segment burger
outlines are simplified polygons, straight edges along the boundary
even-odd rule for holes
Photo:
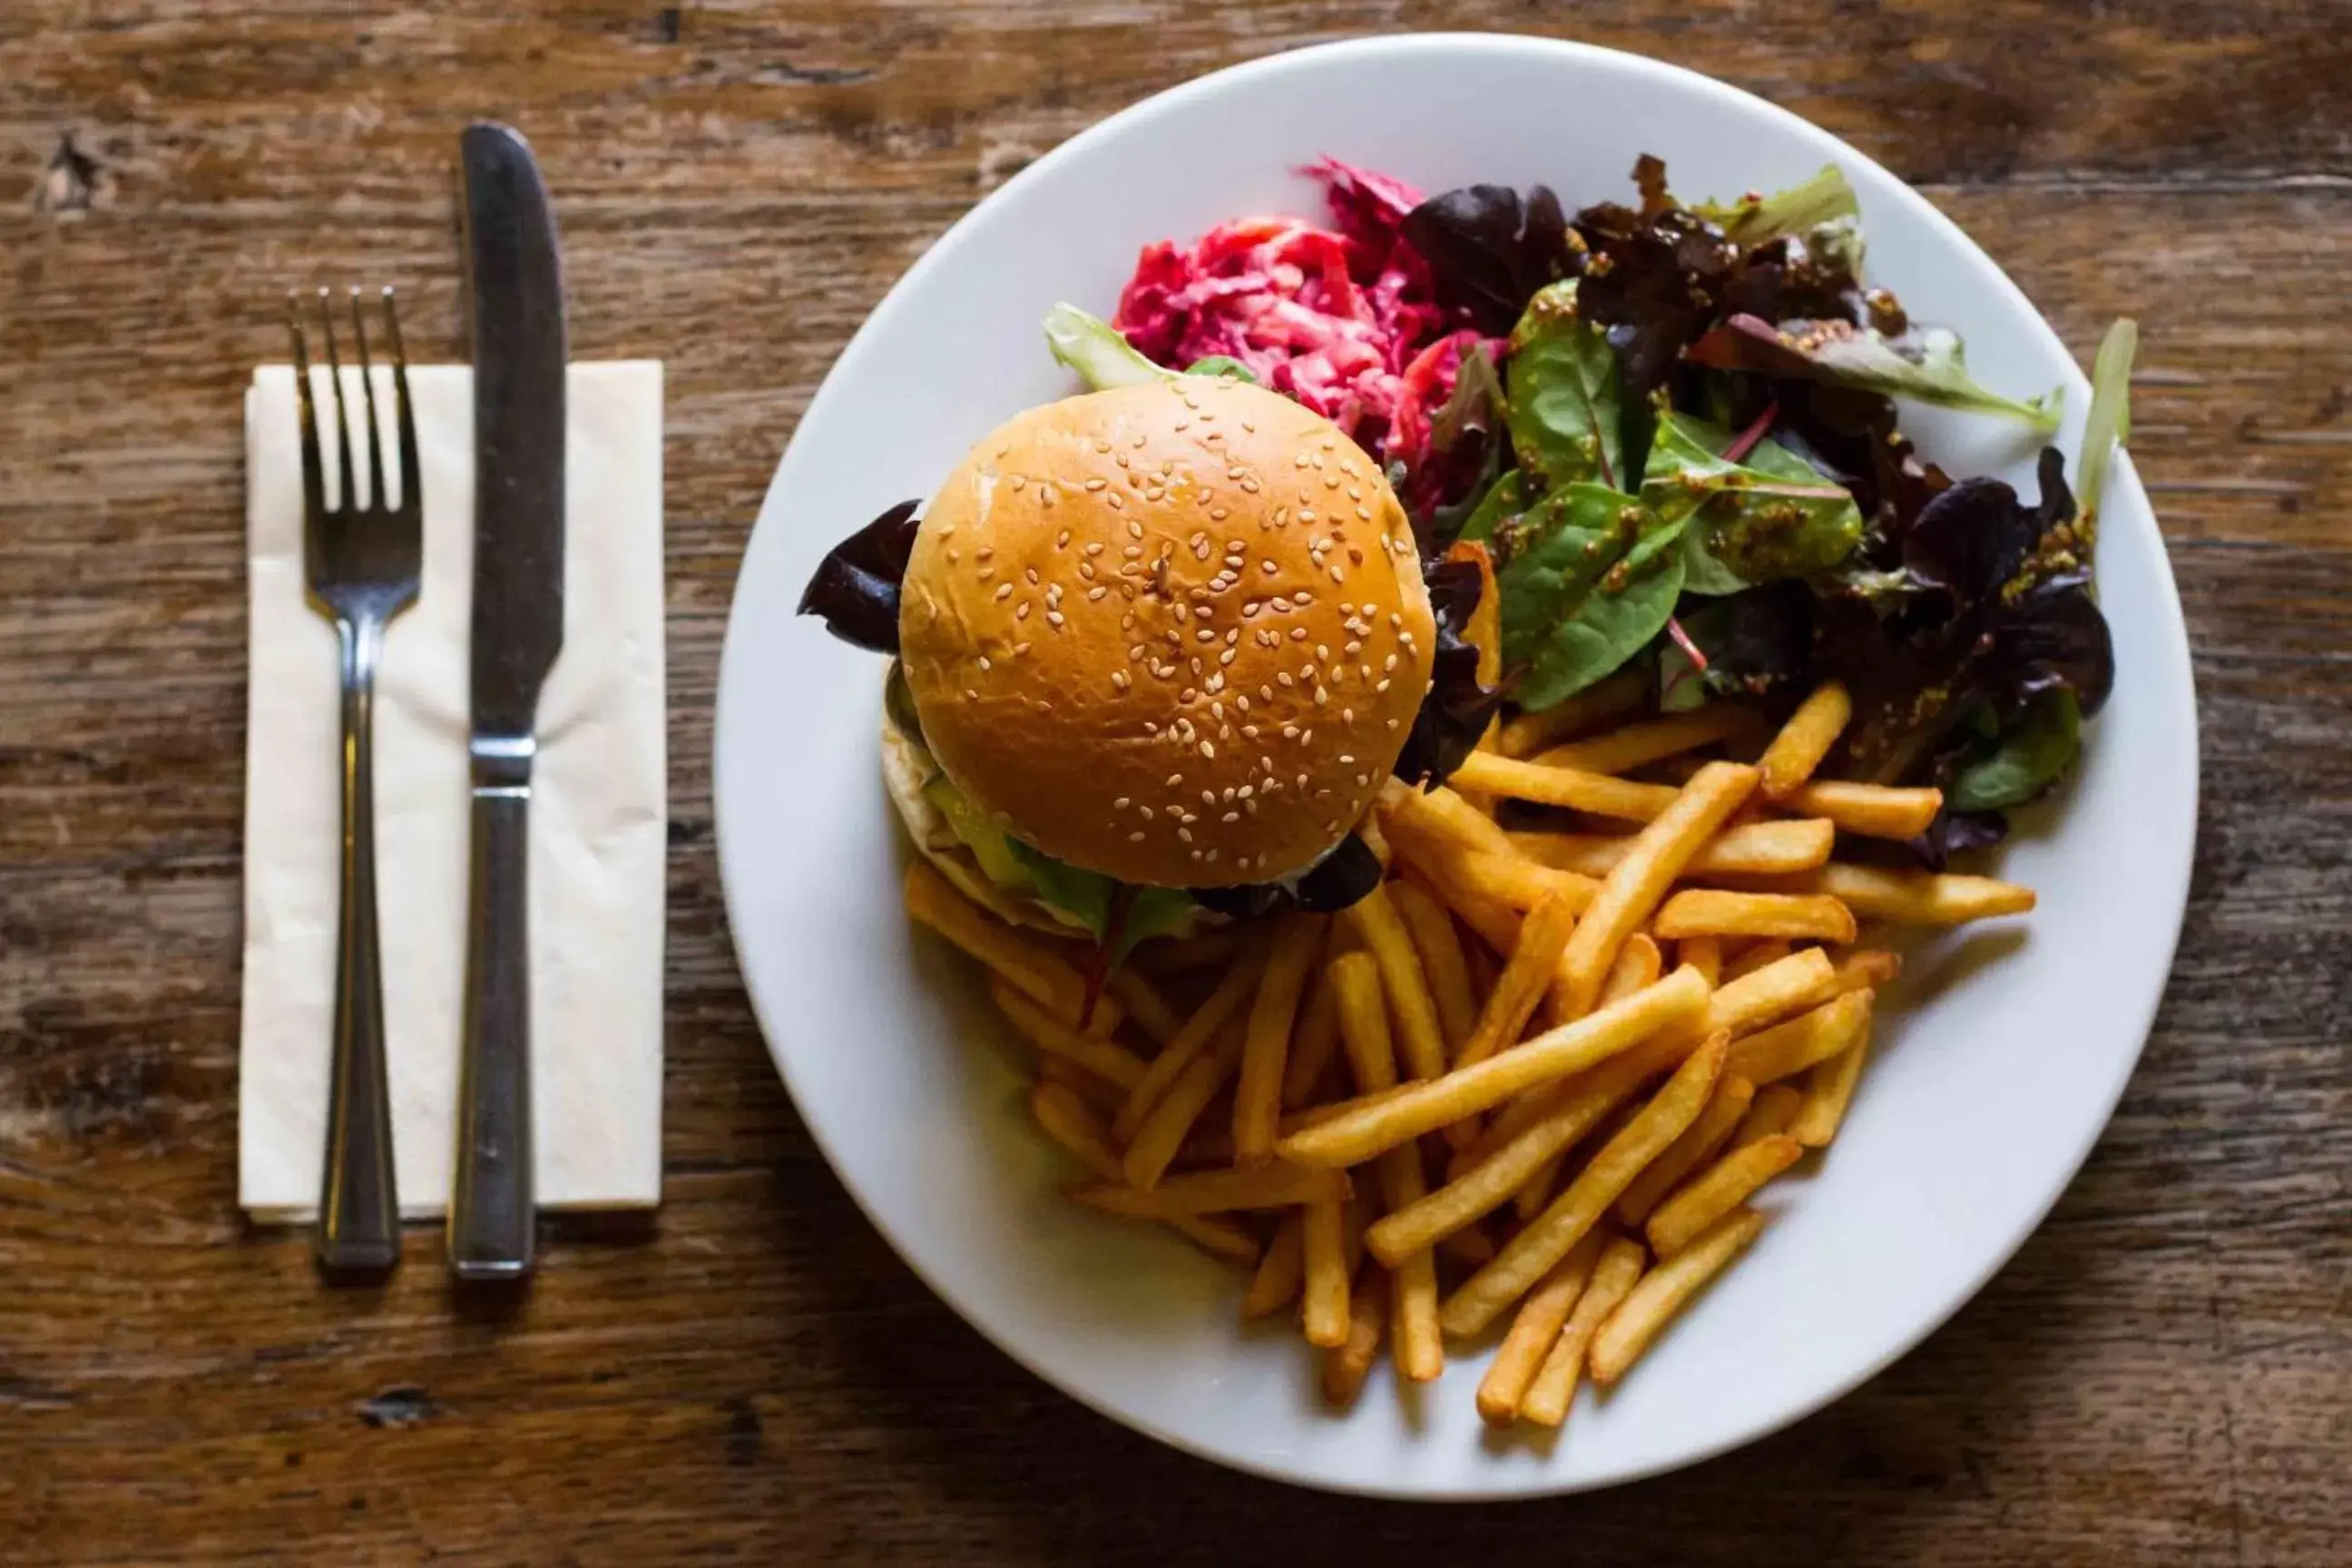
[[[924,507],[897,506],[826,556],[800,605],[856,645],[896,655],[880,728],[885,779],[916,846],[966,893],[1011,921],[1094,937],[1113,963],[1137,942],[1288,904],[1329,910],[1353,902],[1380,880],[1380,865],[1355,830],[1402,762],[1414,782],[1430,783],[1467,750],[1493,705],[1475,685],[1475,653],[1454,635],[1468,604],[1438,614],[1406,514],[1380,467],[1329,420],[1244,380],[1188,374],[1073,396],[1019,414],[974,446]],[[1458,691],[1424,714],[1441,663]]]

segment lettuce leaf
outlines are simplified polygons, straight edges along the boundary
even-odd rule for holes
[[[1948,328],[1915,326],[1894,339],[1871,327],[1843,321],[1786,321],[1777,326],[1750,314],[1734,314],[1690,344],[1685,357],[1702,365],[1816,382],[2018,420],[2041,432],[2055,430],[2063,412],[2063,388],[2036,399],[2021,401],[1985,389],[1968,374],[1961,339]]]
[[[2138,332],[2136,321],[2126,317],[2112,324],[2098,352],[2093,372],[2093,393],[2077,467],[2078,503],[2085,530],[2095,530],[2106,477],[2115,451],[2129,438],[2129,379],[2137,352]]]
[[[1731,204],[1696,203],[1690,209],[1700,217],[1716,225],[1733,244],[1752,247],[1780,237],[1804,237],[1828,225],[1859,226],[1860,205],[1851,184],[1838,167],[1831,163],[1805,181],[1769,195],[1752,193]]]
[[[1947,808],[1960,813],[1996,811],[2024,805],[2053,786],[2080,752],[2081,705],[2071,688],[2056,687],[2032,700],[2017,725],[2000,736],[1990,751],[1959,766],[1945,791]]]
[[[1156,380],[1173,379],[1179,373],[1158,364],[1139,353],[1112,325],[1068,303],[1057,303],[1047,312],[1043,329],[1054,357],[1078,374],[1093,391],[1145,384]]]

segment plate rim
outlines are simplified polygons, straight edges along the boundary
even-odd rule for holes
[[[1301,1488],[1340,1495],[1433,1502],[1504,1501],[1567,1495],[1625,1485],[1698,1465],[1787,1429],[1842,1400],[1924,1343],[1973,1301],[2039,1230],[2080,1175],[2137,1070],[2169,985],[2190,894],[2201,788],[2201,736],[2186,623],[2168,547],[2128,451],[2119,451],[2108,484],[2136,492],[2153,526],[2159,651],[2175,679],[2163,683],[2183,711],[2186,823],[2163,879],[2174,893],[2159,984],[2130,1027],[2138,1043],[2121,1061],[2097,1119],[2068,1156],[2065,1177],[1941,1310],[1928,1315],[1883,1353],[1781,1411],[1670,1458],[1594,1478],[1495,1471],[1495,1485],[1406,1484],[1300,1472],[1250,1456],[1220,1451],[1141,1415],[1114,1407],[1024,1353],[988,1316],[946,1288],[847,1173],[826,1129],[808,1114],[745,953],[724,796],[728,729],[720,722],[738,656],[742,572],[759,528],[787,487],[800,437],[837,393],[857,352],[953,253],[953,242],[991,206],[1051,177],[1059,166],[1141,121],[1247,79],[1312,69],[1333,58],[1470,48],[1600,64],[1735,101],[1745,113],[1767,115],[1853,163],[1876,170],[1908,195],[1939,243],[1972,257],[2063,358],[2067,397],[2088,397],[2089,381],[2048,320],[1999,263],[1932,201],[1847,140],[1786,108],[1718,78],[1654,57],[1587,42],[1501,32],[1446,29],[1348,38],[1283,50],[1205,72],[1140,99],[1072,134],[972,204],[893,282],[841,349],[793,426],[739,558],[713,694],[711,749],[713,834],[730,948],[765,1048],[803,1123],[839,1184],[904,1265],[954,1313],[1013,1363],[1099,1416],[1218,1467]]]

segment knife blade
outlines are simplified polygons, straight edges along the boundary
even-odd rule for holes
[[[475,403],[476,507],[470,651],[472,826],[457,1163],[448,1221],[449,1263],[461,1279],[509,1279],[528,1274],[534,1258],[528,899],[529,812],[539,695],[562,644],[566,348],[560,254],[544,184],[526,141],[505,125],[482,121],[462,132],[460,156]]]

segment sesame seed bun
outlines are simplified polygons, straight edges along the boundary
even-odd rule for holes
[[[1274,881],[1311,867],[1357,824],[1396,761],[1428,688],[1436,633],[1408,522],[1377,464],[1327,419],[1247,383],[1189,376],[1073,397],[1019,415],[979,444],[942,485],[924,517],[900,590],[900,658],[929,752],[955,784],[1014,836],[1051,857],[1132,883],[1179,888]]]

